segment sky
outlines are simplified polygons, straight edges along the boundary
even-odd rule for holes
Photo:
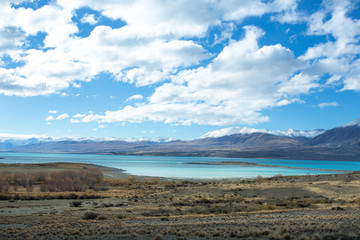
[[[360,2],[356,0],[331,1],[295,0],[179,0],[175,1],[163,0],[0,0],[0,135],[17,136],[83,137],[104,138],[108,137],[125,138],[152,138],[163,137],[181,139],[191,139],[199,137],[209,131],[234,126],[279,130],[294,128],[299,130],[330,129],[360,118]]]

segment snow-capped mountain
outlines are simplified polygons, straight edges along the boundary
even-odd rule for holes
[[[196,139],[185,141],[163,138],[152,139],[146,138],[137,138],[123,139],[112,137],[99,139],[91,138],[52,138],[40,136],[16,136],[0,134],[0,151],[27,152],[54,153],[81,153],[102,154],[135,155],[178,156],[218,157],[255,158],[303,159],[308,159],[360,161],[360,119],[347,124],[326,131],[322,130],[301,131],[293,129],[272,131],[267,129],[259,129],[243,127],[233,127],[220,129],[209,132]]]
[[[64,142],[79,142],[77,143],[86,142],[92,142],[96,143],[107,142],[114,142],[137,143],[150,142],[155,143],[166,143],[177,140],[173,138],[160,137],[156,138],[118,138],[114,137],[98,138],[86,138],[66,137],[56,138],[44,136],[36,135],[14,134],[10,134],[0,133],[0,150],[11,150],[17,147],[25,146],[30,145],[49,143]]]
[[[266,129],[259,129],[243,127],[232,127],[228,128],[224,128],[212,131],[209,132],[201,136],[200,139],[207,138],[216,138],[225,136],[229,136],[235,134],[244,134],[246,135],[256,133],[263,133],[270,134],[278,136],[297,137],[301,137],[312,138],[325,132],[325,130],[320,129],[312,130],[306,131],[308,130],[300,130],[290,129],[282,131],[280,130],[273,131]]]
[[[341,126],[342,127],[351,127],[355,126],[360,127],[360,119],[356,119],[356,120],[350,122],[346,124]]]
[[[308,145],[312,145],[335,146],[339,147],[354,146],[360,146],[360,119],[358,119],[344,125],[329,130],[322,134],[315,137],[309,141]]]
[[[278,130],[273,133],[276,134],[277,132],[279,136],[298,137],[301,137],[312,138],[321,134],[325,132],[326,130],[321,129],[309,130],[296,130],[291,128],[291,129],[286,130],[282,131]]]

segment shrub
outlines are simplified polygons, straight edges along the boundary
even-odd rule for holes
[[[31,178],[35,183],[42,183],[47,181],[48,179],[48,174],[46,172],[42,171],[38,172],[37,172],[32,175]]]
[[[82,201],[72,201],[71,203],[70,201],[70,206],[73,207],[80,207],[82,205]]]
[[[5,177],[1,176],[0,177],[0,193],[7,193],[9,190],[9,184]]]
[[[13,185],[17,185],[21,186],[25,188],[27,187],[28,181],[27,176],[23,173],[15,173],[13,176]]]
[[[12,174],[8,172],[4,173],[0,175],[0,192],[4,193],[8,192],[10,186],[12,186],[15,192],[17,191],[19,186],[27,188],[27,191],[32,191],[34,185],[40,185],[40,191],[43,192],[49,191],[50,192],[73,191],[77,192],[84,191],[91,189],[96,191],[109,189],[103,180],[103,174],[100,169],[90,168],[82,171],[78,171],[66,170],[58,172],[53,172],[49,174],[43,171],[38,172],[31,174],[18,173]]]
[[[98,190],[103,189],[100,185],[103,178],[103,174],[100,170],[96,169],[89,169],[85,171],[74,171],[68,170],[59,172],[55,172],[51,173],[49,180],[46,182],[46,186],[41,187],[45,192],[46,190],[51,192],[56,191],[73,191],[77,192],[84,191],[88,189]]]
[[[129,176],[128,179],[130,183],[135,183],[136,179],[136,177],[134,176]]]
[[[82,219],[87,220],[92,220],[96,219],[99,215],[99,214],[92,212],[87,212],[83,215]]]

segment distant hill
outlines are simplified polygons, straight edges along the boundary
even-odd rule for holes
[[[360,161],[360,119],[345,125],[325,131],[320,129],[308,131],[300,131],[292,129],[284,131],[271,131],[264,129],[242,128],[226,128],[210,132],[197,139],[186,141],[166,139],[162,139],[152,140],[148,139],[134,140],[102,139],[104,140],[84,139],[73,140],[71,139],[60,140],[46,139],[44,140],[32,139],[27,142],[23,140],[23,144],[9,139],[5,141],[0,142],[0,150],[19,152],[73,153],[113,154],[122,155],[142,155],[175,156],[232,157],[259,158],[300,159],[344,160],[355,161]]]

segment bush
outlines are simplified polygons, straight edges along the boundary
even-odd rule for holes
[[[99,215],[99,214],[92,212],[87,212],[83,215],[82,219],[87,220],[92,220],[96,219]]]
[[[40,192],[58,192],[73,191],[78,192],[85,191],[91,189],[96,191],[109,189],[103,180],[103,174],[101,170],[93,168],[90,168],[82,171],[78,171],[66,170],[58,172],[53,172],[49,174],[43,171],[38,172],[30,174],[18,173],[12,174],[8,172],[0,175],[0,193],[7,193],[11,185],[16,193],[19,186],[27,188],[27,191],[32,191],[34,185],[40,185]]]
[[[9,190],[9,184],[5,177],[1,176],[0,177],[0,193],[7,193]]]
[[[37,172],[32,175],[31,178],[35,183],[43,183],[47,181],[48,179],[48,174],[46,172],[42,171],[38,172]]]
[[[13,176],[13,185],[16,185],[21,186],[25,188],[26,188],[28,184],[28,180],[26,174],[22,173],[15,173]]]
[[[82,201],[72,201],[71,203],[70,201],[70,206],[73,207],[80,207],[82,205]]]
[[[52,192],[57,191],[72,191],[79,192],[84,191],[88,189],[99,190],[106,189],[100,186],[103,179],[103,174],[100,170],[91,168],[85,171],[75,171],[67,170],[59,172],[54,172],[50,174],[50,178],[48,180],[44,185],[40,186],[41,191],[48,191]]]

